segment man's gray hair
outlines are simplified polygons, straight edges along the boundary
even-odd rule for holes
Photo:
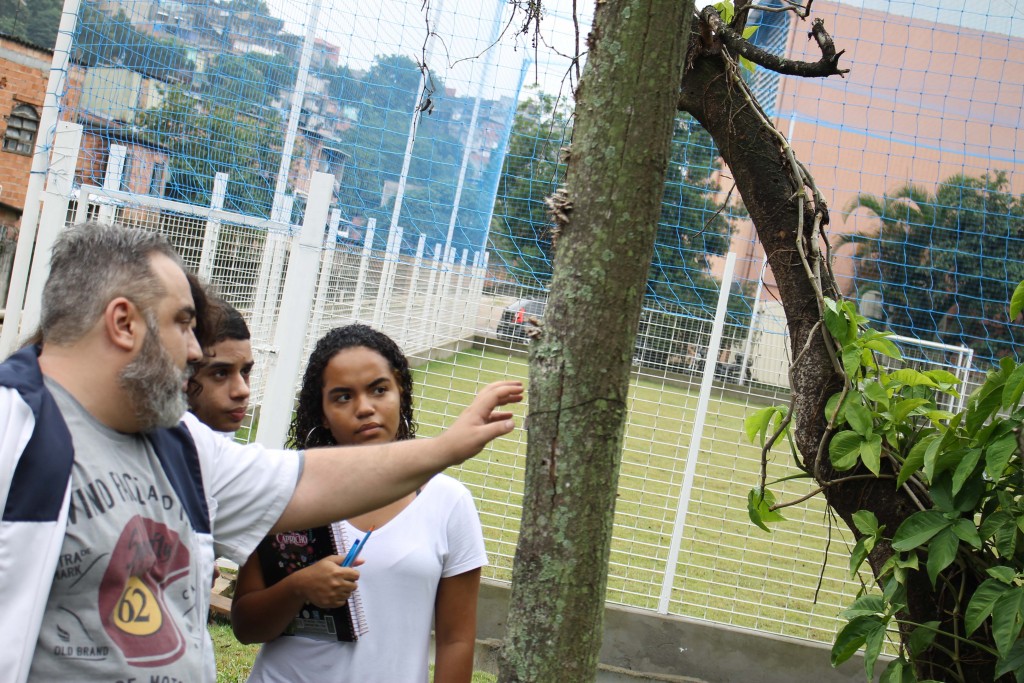
[[[150,260],[154,254],[164,254],[180,265],[181,259],[166,238],[158,233],[116,225],[106,225],[90,222],[64,230],[56,240],[52,251],[50,272],[42,296],[41,331],[44,343],[64,345],[78,341],[92,328],[110,302],[121,295],[129,299],[146,314],[166,292],[152,270]]]

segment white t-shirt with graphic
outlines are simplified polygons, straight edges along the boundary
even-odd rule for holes
[[[213,544],[208,534],[196,534],[149,441],[140,434],[122,434],[101,424],[58,384],[45,380],[71,433],[75,451],[71,480],[68,522],[29,676],[29,681],[189,681],[212,680],[206,607],[212,576]],[[202,455],[204,486],[218,552],[231,555],[250,552],[284,510],[297,481],[299,461],[293,454],[250,447],[247,453],[186,416],[185,421]]]

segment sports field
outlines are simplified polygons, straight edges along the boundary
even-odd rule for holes
[[[857,584],[847,578],[845,537],[834,524],[830,532],[823,502],[818,498],[784,510],[787,520],[769,535],[751,524],[746,513],[747,492],[758,482],[759,450],[748,443],[742,427],[745,415],[765,405],[764,398],[715,388],[710,396],[680,547],[668,612],[770,632],[827,642],[835,635],[835,616],[856,592]],[[648,609],[658,607],[695,418],[699,385],[683,379],[640,375],[633,379],[609,573],[608,601]],[[509,581],[518,531],[526,442],[526,430],[518,430],[451,473],[471,488],[479,507],[491,563],[484,576]],[[416,370],[417,418],[422,436],[432,435],[451,422],[480,386],[496,379],[527,377],[527,359],[501,351],[474,348],[444,360],[432,360]],[[786,445],[775,449],[769,467],[769,480],[797,473]],[[773,488],[780,500],[790,500],[811,491],[806,482],[798,481]],[[526,405],[515,408],[521,426]],[[831,555],[824,561],[831,541]]]

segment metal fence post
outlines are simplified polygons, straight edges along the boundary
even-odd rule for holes
[[[110,144],[108,158],[102,187],[103,191],[118,191],[122,189],[123,174],[127,153],[127,147],[123,145]],[[112,203],[102,203],[99,209],[97,221],[105,225],[110,225],[114,220],[116,213],[116,205]]]
[[[319,335],[323,319],[330,282],[334,268],[334,260],[337,247],[337,237],[340,220],[340,209],[331,209],[330,217],[319,278],[315,292],[314,307],[309,326],[309,330],[315,335]]]
[[[19,333],[21,313],[26,303],[26,287],[34,255],[39,253],[36,243],[37,232],[41,209],[41,197],[58,127],[60,100],[65,92],[74,36],[76,32],[81,0],[65,0],[57,32],[32,161],[26,190],[20,230],[6,300],[4,324],[0,333],[0,356],[5,358],[15,350]]]
[[[333,175],[316,172],[311,177],[309,200],[302,229],[292,240],[292,249],[286,276],[274,342],[276,357],[268,373],[269,377],[266,388],[256,440],[268,447],[277,448],[283,445],[291,418],[296,381],[301,363],[307,325],[310,316],[334,182]]]
[[[668,610],[675,577],[682,537],[685,528],[688,506],[692,491],[694,477],[702,439],[713,380],[716,372],[736,257],[735,253],[730,252],[727,257],[722,277],[718,302],[708,349],[705,355],[703,372],[696,410],[693,429],[689,445],[683,482],[680,491],[666,568],[661,588],[658,610],[659,614],[668,614]]]
[[[394,224],[389,231],[388,240],[384,256],[373,316],[373,326],[382,331],[385,327],[387,318],[391,305],[396,268],[400,253],[400,246],[403,235],[403,227]]]
[[[418,282],[422,265],[426,238],[425,234],[421,234],[418,239],[414,262],[410,279],[409,290],[407,294],[403,317],[402,329],[404,334],[403,347],[408,347],[412,344],[414,337],[411,332],[410,325],[410,320],[413,308],[416,301],[419,288]]]
[[[59,233],[65,228],[69,205],[73,190],[74,173],[80,151],[83,129],[82,124],[60,121],[57,125],[54,139],[52,160],[47,176],[46,187],[42,195],[43,202],[36,236],[35,249],[25,295],[25,303],[20,322],[21,336],[33,333],[39,324],[41,309],[41,295],[50,270],[49,260],[53,245]]]
[[[212,280],[213,270],[221,224],[221,219],[213,217],[215,214],[211,212],[211,216],[206,223],[203,244],[198,271],[198,275],[208,282]],[[214,212],[222,209],[224,204],[229,174],[220,172],[215,175],[210,207]]]
[[[352,322],[360,322],[362,302],[365,293],[366,281],[368,273],[371,251],[373,247],[376,224],[376,219],[371,218],[368,222],[363,247],[361,253],[353,301]]]

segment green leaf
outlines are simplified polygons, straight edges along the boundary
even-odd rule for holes
[[[977,448],[972,448],[967,450],[957,465],[953,478],[953,493],[956,494],[962,487],[967,478],[972,475],[976,468],[980,459],[982,451]]]
[[[839,346],[843,346],[849,341],[848,337],[849,333],[849,325],[847,320],[840,311],[832,308],[826,308],[824,315],[824,320],[826,327],[831,335],[838,341]]]
[[[987,579],[976,589],[971,599],[965,614],[965,623],[966,635],[970,636],[990,615],[997,599],[1011,589],[1007,584],[995,579]]]
[[[1012,583],[1016,577],[1016,574],[1012,568],[1004,565],[997,565],[987,569],[986,573],[993,578],[1003,583],[1008,585]]]
[[[784,517],[778,512],[770,509],[776,502],[773,494],[768,489],[762,490],[758,487],[751,490],[748,494],[748,514],[752,522],[765,531],[771,533],[766,523],[771,522],[784,521]]]
[[[929,405],[932,401],[922,398],[908,398],[898,402],[891,408],[891,420],[895,423],[903,422],[914,410],[922,406]]]
[[[889,374],[889,379],[901,385],[910,387],[919,386],[937,387],[936,383],[930,378],[922,372],[908,368],[904,368],[895,371]]]
[[[866,342],[865,347],[878,352],[890,358],[899,359],[902,355],[896,345],[891,341],[883,337],[879,337]]]
[[[1011,374],[1004,386],[1001,401],[1002,407],[1007,410],[1013,410],[1024,393],[1024,364],[1020,364]]]
[[[959,539],[977,549],[981,547],[982,542],[978,532],[978,529],[970,519],[964,518],[958,518],[953,526],[953,531]]]
[[[937,634],[937,630],[940,625],[940,621],[930,621],[917,626],[912,633],[908,641],[908,650],[913,657],[919,656],[934,640]]]
[[[1015,525],[1015,521],[1012,515],[1005,510],[997,510],[984,519],[979,526],[979,532],[982,539],[986,540],[994,535],[1002,527],[1006,525]]]
[[[871,537],[861,537],[855,544],[850,556],[849,567],[850,577],[854,579],[860,567],[866,559],[870,551],[869,544],[873,547],[875,540]]]
[[[923,545],[941,531],[952,525],[950,521],[944,517],[942,513],[937,510],[924,510],[913,514],[902,523],[893,538],[892,545],[893,549],[899,552],[905,552],[919,547]]]
[[[764,444],[764,436],[766,433],[772,417],[776,410],[775,406],[768,406],[747,415],[744,421],[744,425],[747,438],[752,443],[759,443],[755,440],[759,433],[761,435],[760,445]]]
[[[852,429],[859,434],[866,437],[871,431],[873,424],[872,416],[871,412],[861,404],[855,401],[851,397],[851,403],[848,405],[845,413],[846,419]]]
[[[952,491],[952,478],[948,475],[936,477],[932,484],[930,492],[933,500],[934,508],[944,513],[955,511],[954,497]]]
[[[870,379],[864,382],[863,389],[863,393],[869,400],[882,405],[887,405],[889,401],[889,393],[874,379]]]
[[[714,7],[718,12],[722,19],[726,24],[731,23],[734,15],[734,7],[732,2],[725,0],[714,5]]]
[[[1000,554],[1004,557],[1010,557],[1015,554],[1018,537],[1017,525],[1015,521],[998,528],[994,535],[994,539],[996,547]]]
[[[995,674],[997,678],[1007,673],[1013,672],[1017,681],[1020,681],[1024,675],[1024,641],[1018,639],[1012,646],[1007,654],[997,662]]]
[[[936,382],[940,386],[944,385],[952,387],[958,386],[961,382],[960,378],[954,374],[946,370],[940,369],[925,370],[923,374]]]
[[[880,676],[879,683],[917,683],[916,676],[912,665],[906,660],[902,658],[893,659]]]
[[[842,350],[841,361],[846,375],[852,378],[856,376],[861,366],[861,349],[855,346]]]
[[[915,473],[921,469],[924,463],[925,454],[931,444],[937,441],[938,435],[933,433],[922,438],[913,445],[900,471],[897,481],[897,487],[901,486]]]
[[[825,419],[834,424],[838,424],[845,421],[845,410],[847,405],[849,405],[849,394],[844,398],[843,392],[838,392],[829,397],[826,403],[825,410]],[[842,397],[843,399],[842,405],[839,404]]]
[[[749,26],[744,28],[742,35],[743,39],[748,39],[755,34],[759,26]]]
[[[1013,321],[1019,316],[1024,308],[1024,281],[1023,281],[1017,285],[1012,295],[1010,303],[1010,320]]]
[[[866,642],[869,636],[879,630],[884,631],[885,627],[880,618],[876,616],[861,616],[854,619],[845,625],[837,635],[831,651],[831,665],[835,667],[851,658]]]
[[[853,513],[852,517],[855,527],[862,533],[867,535],[876,536],[881,531],[879,527],[877,518],[874,513],[866,510],[861,510]]]
[[[1004,657],[1008,654],[1013,643],[1020,635],[1022,620],[1021,609],[1022,599],[1024,599],[1024,588],[1014,587],[997,598],[992,608],[992,623],[993,637],[999,654]]]
[[[955,417],[957,414],[949,412],[950,411],[935,409],[937,410],[927,410],[924,414],[931,423],[936,427],[940,427],[943,422]]]
[[[841,612],[841,617],[849,621],[860,616],[877,615],[885,614],[886,608],[886,602],[881,596],[875,595],[862,595],[856,599],[852,605]]]
[[[926,453],[926,461],[925,465],[926,473],[933,482],[938,479],[940,475],[949,471],[951,475],[955,472],[955,468],[961,463],[966,454],[968,449],[964,448],[951,447],[946,449],[937,449],[934,458],[929,461]],[[952,496],[952,481],[950,487],[950,493]]]
[[[865,642],[864,663],[866,676],[869,681],[874,679],[874,668],[883,645],[885,633],[884,625],[868,634]]]
[[[936,534],[928,546],[927,572],[934,588],[938,575],[954,561],[959,544],[959,539],[952,528],[946,528]]]
[[[861,445],[863,441],[861,436],[851,431],[844,431],[834,434],[829,444],[829,457],[834,467],[840,471],[849,470],[856,465]]]
[[[866,467],[874,474],[878,476],[880,472],[881,454],[882,441],[879,435],[869,433],[865,438],[859,449],[860,456]]]
[[[997,480],[1001,478],[1006,468],[1010,458],[1017,448],[1016,435],[1011,432],[1003,435],[988,445],[985,451],[985,472],[988,477],[993,480]]]
[[[977,400],[968,406],[966,413],[965,426],[969,435],[973,436],[989,417],[1002,406],[1002,394],[999,390],[1003,383],[987,383],[983,386]]]

